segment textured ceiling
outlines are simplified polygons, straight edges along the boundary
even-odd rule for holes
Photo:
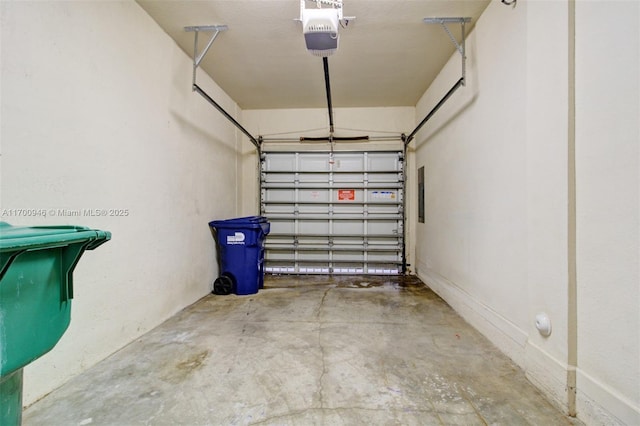
[[[189,56],[193,57],[194,32],[184,32],[184,26],[227,25],[229,30],[220,33],[200,66],[244,109],[266,109],[326,107],[326,100],[322,59],[307,52],[300,22],[294,20],[300,16],[300,2],[296,0],[180,0],[174,1],[136,0]],[[424,17],[472,17],[472,22],[466,26],[467,34],[491,0],[343,0],[344,15],[357,17],[344,29],[340,29],[339,51],[328,58],[333,107],[414,106],[455,50],[454,44],[440,25],[423,23]],[[447,24],[459,42],[461,34],[459,24]],[[210,36],[202,32],[198,40],[201,49]],[[307,2],[307,7],[314,7],[314,2]]]

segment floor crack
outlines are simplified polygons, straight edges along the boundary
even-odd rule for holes
[[[318,307],[315,314],[316,318],[318,318],[318,322],[320,323],[321,322],[320,317],[321,311],[323,307],[328,293],[331,289],[331,287],[328,287],[323,294],[322,298]]]
[[[322,367],[322,371],[318,381],[318,391],[320,404],[320,408],[324,408],[325,404],[324,400],[323,387],[323,379],[327,372],[327,369],[325,357],[325,349],[322,343],[322,328],[323,326],[321,316],[321,312],[325,302],[327,295],[331,288],[327,288],[324,293],[319,306],[316,312],[316,317],[318,321],[318,347],[320,348]]]

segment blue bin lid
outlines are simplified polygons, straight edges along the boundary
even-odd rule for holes
[[[234,218],[229,219],[214,221],[215,222],[220,222],[241,223],[247,222],[252,223],[256,223],[267,222],[268,220],[266,217],[262,216],[248,216],[244,217]]]
[[[209,227],[216,229],[261,229],[265,235],[269,233],[270,229],[270,224],[265,216],[248,216],[247,217],[235,218],[223,220],[216,220],[209,222]]]

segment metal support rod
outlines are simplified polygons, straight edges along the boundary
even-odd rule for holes
[[[462,39],[461,41],[462,45],[462,51],[461,53],[462,57],[462,85],[466,87],[466,53],[465,32],[465,23],[464,19],[461,23]]]
[[[194,53],[193,58],[192,75],[192,90],[196,90],[194,89],[193,89],[196,84],[196,78],[197,70],[198,66],[196,58],[197,57],[198,37],[199,32],[196,31],[194,35]]]
[[[197,92],[204,98],[230,121],[243,133],[248,137],[253,144],[258,150],[260,153],[260,144],[256,138],[254,137],[239,123],[229,114],[214,100],[196,84],[193,85],[193,90]]]
[[[330,131],[330,135],[332,135],[334,131],[332,104],[330,84],[329,70],[328,65],[328,58],[323,56],[323,62],[325,82],[327,101],[329,117]]]
[[[407,193],[406,189],[407,185],[407,165],[408,164],[404,163],[402,169],[402,195],[403,193],[402,202],[402,273],[405,274],[407,273],[407,258],[406,254],[407,232],[406,226],[407,218]],[[407,160],[407,144],[404,144],[403,151],[403,162]]]
[[[460,78],[445,95],[436,105],[425,117],[411,133],[407,136],[403,137],[404,142],[405,146],[409,144],[416,134],[426,122],[430,120],[437,111],[460,86],[464,85],[464,79]]]
[[[335,141],[368,141],[370,136],[364,136],[342,137],[335,137],[330,135],[326,137],[300,137],[299,140],[301,142],[309,142],[322,141],[326,142]]]
[[[289,138],[261,138],[261,141],[265,143],[288,143],[311,142],[327,142],[329,139],[329,137],[313,138],[303,136],[296,138],[293,137]],[[390,142],[395,142],[403,140],[401,135],[397,136],[370,136],[354,137],[355,139],[350,139],[347,141],[356,142],[365,142],[369,141]],[[345,140],[343,137],[333,137],[333,142],[338,141]]]
[[[200,54],[195,61],[196,66],[199,66],[202,60],[210,48],[213,43],[220,32],[219,30],[218,30],[214,32],[209,41],[204,49]]]
[[[448,28],[445,23],[441,22],[440,23],[440,24],[456,47],[456,48],[461,55],[465,55],[464,54],[462,47],[457,41]]]

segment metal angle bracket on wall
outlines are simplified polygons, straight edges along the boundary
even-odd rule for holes
[[[196,83],[196,72],[198,67],[202,61],[220,32],[228,30],[228,25],[210,25],[208,26],[188,26],[183,28],[187,32],[194,32],[194,46],[193,65],[192,90],[198,93],[221,113],[244,134],[245,134],[260,153],[261,137],[257,139],[253,136],[236,120],[223,108],[201,88]],[[199,32],[213,32],[204,49],[198,55],[198,36]]]
[[[228,30],[228,25],[210,25],[208,26],[188,26],[183,28],[187,32],[194,32],[194,44],[193,67],[193,74],[192,85],[196,86],[196,70],[202,61],[220,32]],[[199,55],[198,52],[198,34],[201,32],[212,32],[210,38],[205,47]]]
[[[402,136],[405,146],[409,144],[417,133],[432,117],[439,109],[452,95],[460,86],[465,86],[466,72],[465,30],[465,24],[471,21],[471,18],[467,17],[439,17],[437,18],[424,18],[423,21],[428,24],[440,24],[453,42],[457,50],[461,54],[462,60],[462,73],[461,77],[435,106],[408,136],[404,134]],[[462,37],[461,43],[458,43],[447,26],[446,23],[460,23],[461,27]]]
[[[465,86],[466,69],[465,62],[466,62],[465,39],[465,24],[471,21],[471,17],[432,17],[430,18],[424,18],[422,22],[429,24],[440,24],[447,34],[455,46],[457,51],[461,54],[462,60],[462,85]],[[447,26],[446,23],[459,23],[461,26],[461,31],[462,35],[461,42],[459,44]]]

